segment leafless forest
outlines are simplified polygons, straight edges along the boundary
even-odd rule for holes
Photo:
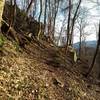
[[[100,1],[98,0],[0,0],[0,100],[100,100]]]

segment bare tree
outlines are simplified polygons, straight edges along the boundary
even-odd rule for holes
[[[85,76],[87,77],[90,73],[92,70],[93,69],[96,58],[97,55],[99,50],[100,42],[100,21],[99,23],[99,27],[98,38],[96,50],[91,64],[89,69]]]
[[[66,42],[65,53],[67,53],[67,49],[69,45],[72,45],[72,41],[73,41],[73,31],[74,31],[75,22],[75,23],[78,15],[78,13],[82,0],[79,0],[77,6],[73,4],[73,5],[71,0],[69,0],[69,5],[68,5],[68,9],[70,10],[68,12],[69,14],[68,14],[68,21],[67,21],[67,43]],[[75,9],[74,14],[73,13],[72,10]],[[75,6],[76,7],[76,9],[72,7]],[[73,15],[72,14],[73,14]]]
[[[48,10],[47,14],[48,12],[47,17],[48,15],[47,20],[47,26],[48,32],[48,36],[50,39],[48,40],[53,41],[55,32],[55,27],[57,15],[60,3],[60,0],[48,0]]]
[[[12,15],[11,19],[12,19],[10,23],[10,26],[14,26],[16,19],[16,9],[17,3],[16,5],[16,0],[14,0],[14,4],[12,5],[11,14]]]
[[[79,15],[78,16],[76,24],[77,22],[77,28],[79,31],[80,36],[79,37],[80,42],[79,43],[79,57],[81,57],[82,41],[83,41],[82,38],[83,36],[85,40],[86,35],[89,35],[85,32],[85,28],[88,26],[88,22],[87,17],[89,14],[89,13],[86,7],[81,7],[79,11]],[[84,40],[84,42],[85,42],[85,41]],[[85,47],[84,46],[84,48],[85,48]]]
[[[42,0],[40,0],[40,13],[38,18],[38,22],[40,22],[40,20],[42,13]]]
[[[49,7],[48,14],[48,35],[50,38],[51,32],[50,33],[51,30],[51,4],[50,0],[48,0],[48,9]]]
[[[37,0],[34,0],[34,4],[33,11],[33,20],[35,17],[37,6]]]
[[[39,26],[38,37],[37,38],[39,41],[41,32],[41,26],[42,28],[40,20],[42,15],[42,8],[43,10],[42,5],[42,0],[40,0],[40,13],[38,18]]]
[[[72,45],[72,41],[74,28],[77,15],[81,4],[82,0],[79,0],[78,4],[75,11],[74,15],[72,19],[71,30],[69,42],[69,45]]]
[[[69,11],[68,18],[67,31],[67,41],[65,51],[65,53],[67,53],[67,49],[69,44],[69,38],[70,30],[70,26],[71,14],[71,0],[69,0]]]
[[[5,0],[0,0],[0,35],[1,33],[1,24],[3,11],[5,2]]]
[[[61,41],[61,36],[64,29],[65,24],[66,26],[66,21],[65,23],[66,19],[65,17],[62,23],[62,26],[60,32],[57,43],[57,47],[59,45],[59,41]],[[64,42],[63,44],[64,46],[66,41],[62,41]]]
[[[26,12],[28,14],[31,8],[33,3],[34,3],[34,0],[31,0],[31,1],[28,6]]]
[[[46,26],[46,22],[47,14],[46,15],[47,11],[47,0],[45,0],[45,5],[44,16],[44,28]]]
[[[53,24],[52,35],[53,40],[54,38],[55,29],[56,19],[59,7],[59,2],[61,1],[58,0],[54,0],[54,5],[52,6],[54,6],[52,10],[53,20]]]

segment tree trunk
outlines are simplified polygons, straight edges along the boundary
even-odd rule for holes
[[[71,28],[72,26],[71,30],[69,42],[69,45],[72,45],[72,41],[74,28],[77,15],[79,9],[81,4],[82,0],[79,0],[79,2],[75,12],[74,16],[72,20],[72,24]]]
[[[17,4],[16,6],[16,0],[14,0],[14,5],[11,5],[11,16],[10,20],[11,18],[10,26],[13,27],[14,27],[16,19],[16,8]]]
[[[39,29],[37,39],[39,40],[40,39],[41,29],[41,24],[40,20],[41,22],[42,10],[42,0],[40,0],[40,13],[38,19],[39,25]]]
[[[93,69],[96,58],[99,48],[99,43],[97,43],[97,47],[94,55],[92,63],[86,75],[86,77],[89,75],[92,70]]]
[[[80,28],[80,38],[79,49],[79,57],[81,57],[81,52],[82,42],[82,38],[81,40],[82,36],[82,30]]]
[[[71,14],[71,0],[69,0],[69,11],[68,18],[67,31],[67,41],[65,49],[65,53],[66,55],[67,51],[69,43],[69,38],[70,30],[70,26]]]
[[[33,15],[33,19],[35,19],[36,10],[37,8],[36,3],[37,5],[37,0],[34,0],[34,4]]]
[[[56,19],[58,11],[59,5],[59,1],[57,1],[55,0],[54,5],[54,12],[53,21],[53,25],[52,36],[53,40],[54,39],[55,29]]]
[[[48,38],[49,36],[48,41],[50,41],[49,38],[50,40],[52,36],[51,31],[52,27],[51,29],[52,25],[51,26],[52,22],[50,21],[52,21],[51,12],[51,4],[50,0],[48,0],[48,8],[49,6],[48,10],[49,8],[48,15],[48,22],[47,20],[48,28],[48,32],[47,30],[48,34]]]
[[[41,17],[42,13],[42,0],[40,0],[40,13],[38,18],[38,22],[40,22]]]
[[[99,50],[100,42],[100,22],[99,25],[99,31],[97,44],[96,50],[94,55],[92,63],[88,71],[85,76],[87,77],[90,73],[92,70],[93,69],[96,58],[97,54]]]
[[[34,3],[34,0],[31,0],[30,4],[28,6],[26,12],[28,16],[28,14],[29,12],[33,3]]]
[[[1,33],[1,23],[3,11],[5,2],[5,0],[0,0],[0,35]]]
[[[47,0],[45,0],[45,6],[44,17],[44,30],[46,26],[46,22],[47,14],[46,16],[47,8]]]

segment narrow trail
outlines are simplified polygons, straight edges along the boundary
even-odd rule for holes
[[[80,67],[82,68],[87,67],[87,62],[82,61],[77,63],[77,64],[74,65],[76,66],[72,65],[71,61],[70,63],[71,58],[67,64],[66,65],[62,58],[61,59],[59,55],[58,54],[58,50],[60,50],[53,47],[54,46],[46,45],[48,46],[44,48],[46,49],[42,49],[39,51],[41,51],[40,55],[37,56],[41,58],[38,58],[38,60],[41,59],[43,64],[47,64],[46,65],[43,69],[43,66],[41,69],[49,71],[49,73],[53,74],[53,77],[57,80],[61,87],[62,85],[63,87],[62,91],[63,90],[65,90],[67,82],[68,81],[70,81],[70,77],[74,80],[81,83],[82,81],[83,86],[81,87],[86,93],[86,91],[91,92],[87,89],[85,88],[89,85],[88,84],[84,86],[84,82],[83,80],[87,81],[86,80],[82,75],[83,74],[85,74],[81,72],[79,68]],[[63,93],[63,98],[64,96],[65,95],[67,94],[65,93],[64,95],[64,91]],[[78,75],[80,75],[80,80],[78,76]],[[91,84],[90,87],[93,87]],[[66,77],[64,76],[68,76],[68,78]],[[86,68],[85,71],[83,72],[86,72]],[[59,75],[60,75],[61,75],[60,77]],[[59,77],[58,79],[58,75]],[[95,85],[94,87],[96,87]],[[62,98],[61,100],[63,100]],[[71,68],[72,67],[74,68]],[[75,75],[77,76],[74,76]],[[87,80],[88,82],[88,79]]]

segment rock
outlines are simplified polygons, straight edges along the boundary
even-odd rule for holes
[[[51,79],[53,80],[53,84],[57,86],[64,87],[64,84],[55,78]]]

